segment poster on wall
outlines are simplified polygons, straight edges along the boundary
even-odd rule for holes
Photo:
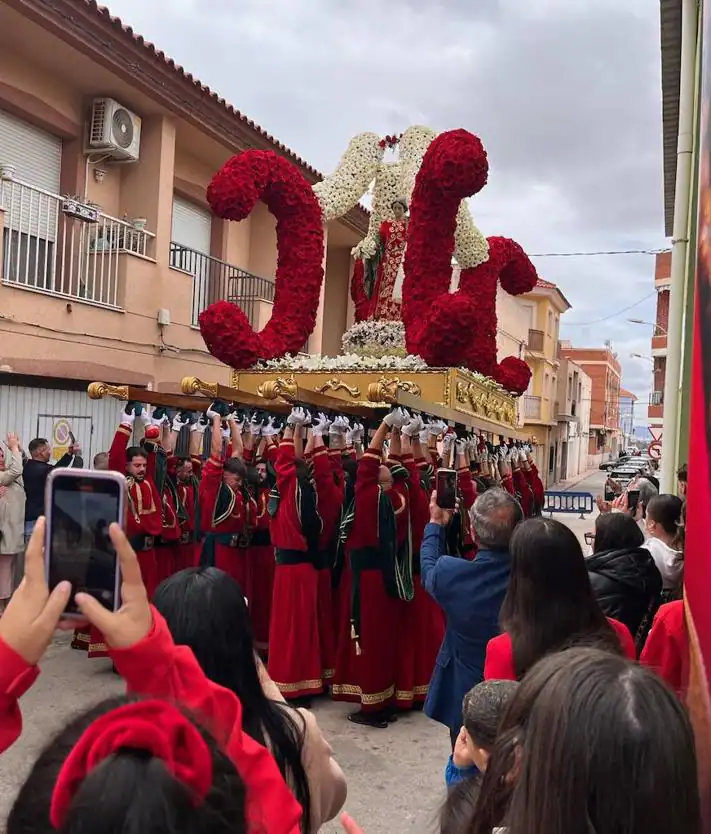
[[[711,703],[709,683],[711,676],[711,608],[708,601],[711,584],[711,555],[708,520],[711,515],[711,89],[711,4],[705,3],[703,11],[703,40],[698,199],[698,218],[692,354],[690,449],[695,450],[688,462],[687,514],[684,579],[684,593],[687,629],[689,641],[689,677],[688,704],[697,739],[700,783],[705,817],[703,831],[711,830]]]

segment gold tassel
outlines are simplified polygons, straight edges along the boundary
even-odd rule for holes
[[[360,656],[362,653],[361,649],[360,644],[356,638],[356,656]]]

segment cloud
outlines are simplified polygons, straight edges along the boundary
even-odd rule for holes
[[[362,131],[399,132],[412,123],[426,123],[440,130],[464,126],[481,136],[490,157],[489,186],[471,202],[476,220],[486,233],[513,236],[531,253],[660,248],[663,244],[659,27],[657,6],[647,0],[526,0],[434,0],[423,4],[414,0],[344,0],[338,4],[324,0],[150,0],[111,0],[109,8],[195,75],[324,172],[333,169],[352,134]],[[629,353],[649,354],[651,329],[628,324],[627,317],[654,320],[655,298],[647,298],[628,313],[618,312],[653,292],[653,257],[535,258],[541,276],[558,284],[574,307],[563,318],[562,336],[584,347],[612,341],[624,365],[624,384],[645,399],[651,385],[651,363],[630,359]]]

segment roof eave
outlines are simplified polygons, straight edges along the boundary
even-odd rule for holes
[[[660,0],[660,35],[661,57],[663,147],[664,216],[666,237],[672,237],[673,229],[679,120],[679,105],[682,35],[682,0]]]

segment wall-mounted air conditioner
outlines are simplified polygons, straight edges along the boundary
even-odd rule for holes
[[[112,98],[102,97],[93,99],[90,120],[87,133],[87,153],[106,152],[111,160],[119,162],[138,162],[140,152],[141,118]]]

